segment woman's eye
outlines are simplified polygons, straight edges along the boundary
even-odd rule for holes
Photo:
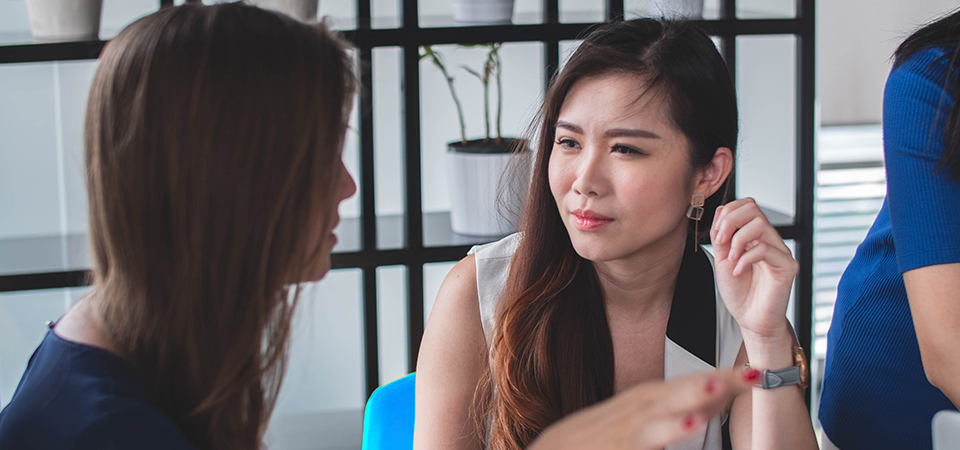
[[[645,153],[637,149],[630,147],[622,145],[615,145],[612,147],[612,151],[623,154],[634,154],[641,155]]]
[[[557,144],[563,147],[570,148],[579,148],[579,144],[575,141],[573,139],[567,138],[558,138],[556,142]]]

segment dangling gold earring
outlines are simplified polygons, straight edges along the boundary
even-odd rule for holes
[[[692,197],[691,202],[686,215],[690,219],[695,220],[695,230],[694,239],[695,243],[694,250],[697,251],[698,243],[697,245],[698,226],[704,212],[703,204],[704,206],[705,196],[702,194],[694,194]]]

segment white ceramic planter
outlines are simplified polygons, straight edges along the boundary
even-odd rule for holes
[[[281,12],[301,21],[312,22],[316,22],[319,6],[319,0],[248,0],[249,3],[265,9],[272,9]]]
[[[26,0],[26,4],[32,33],[35,40],[45,41],[58,40],[91,40],[99,38],[99,32],[103,0]]]
[[[451,207],[451,226],[454,233],[475,236],[503,236],[517,231],[519,215],[529,182],[529,170],[532,152],[528,150],[520,153],[467,153],[448,151],[446,155]]]
[[[452,14],[455,22],[459,24],[502,24],[511,23],[512,19],[514,0],[451,0]]]
[[[647,0],[647,16],[658,17],[662,16],[669,19],[683,18],[690,19],[702,19],[703,15],[703,8],[704,0]]]

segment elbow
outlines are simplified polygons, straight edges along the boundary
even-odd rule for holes
[[[948,391],[948,385],[956,383],[958,379],[960,365],[957,356],[942,342],[930,342],[926,343],[920,342],[921,359],[925,375],[930,384],[942,391]]]

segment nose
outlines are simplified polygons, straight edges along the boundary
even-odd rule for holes
[[[606,183],[605,170],[603,158],[603,152],[597,151],[583,151],[577,160],[576,175],[572,188],[578,195],[590,197],[595,196],[602,196],[606,191]]]
[[[357,186],[353,178],[341,160],[340,165],[340,179],[338,189],[338,201],[342,201],[354,195],[357,191]]]

